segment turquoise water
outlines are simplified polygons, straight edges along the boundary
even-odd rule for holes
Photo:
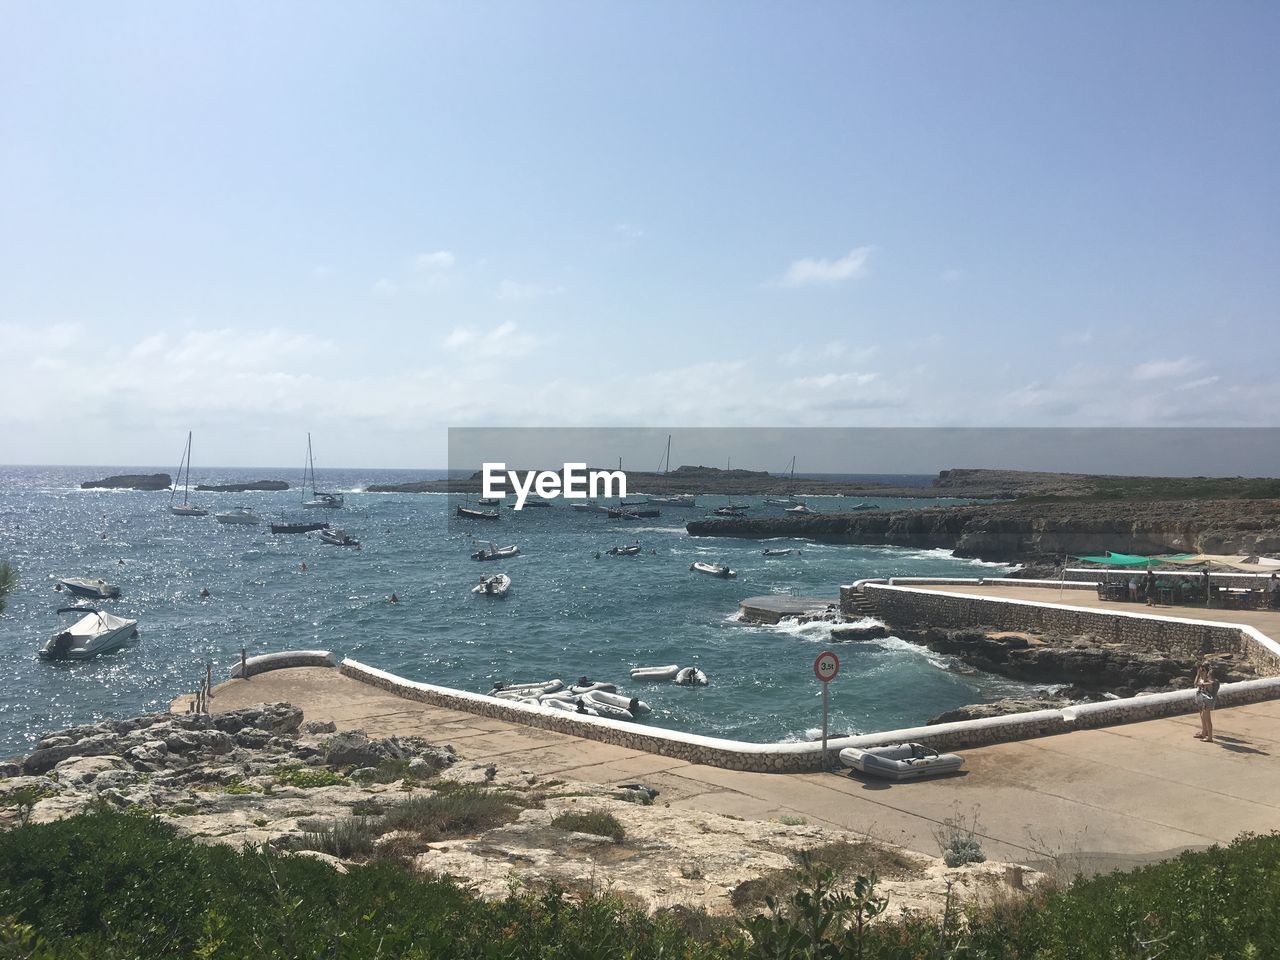
[[[0,557],[17,567],[21,580],[0,623],[0,754],[19,753],[50,728],[162,707],[197,686],[207,662],[221,680],[244,644],[251,654],[294,648],[325,648],[410,678],[484,692],[495,682],[588,676],[613,681],[652,704],[651,724],[760,742],[808,736],[820,724],[820,687],[812,673],[812,660],[829,640],[829,626],[754,627],[735,622],[738,600],[772,592],[836,597],[839,584],[872,575],[996,575],[1004,568],[957,559],[944,552],[688,537],[682,523],[707,511],[664,508],[659,520],[621,521],[570,509],[566,503],[504,515],[500,522],[449,522],[449,496],[359,493],[369,483],[423,478],[424,472],[320,470],[322,488],[348,491],[345,510],[306,510],[307,516],[340,524],[364,543],[360,551],[326,545],[315,536],[273,536],[268,526],[242,527],[168,514],[166,493],[78,490],[78,482],[126,469],[0,467]],[[832,731],[861,732],[917,724],[946,709],[1027,689],[1026,685],[949,670],[947,661],[894,638],[876,643],[835,645],[843,667],[831,689]],[[71,618],[54,613],[68,598],[52,589],[57,578],[77,575],[102,577],[122,587],[122,597],[103,608],[139,620],[140,643],[87,663],[53,664],[37,660],[36,647]],[[245,505],[264,517],[301,514],[298,491],[278,493],[196,494],[197,503],[214,511]],[[675,663],[702,667],[712,684],[702,689],[628,683],[629,666]],[[470,561],[474,535],[520,545],[522,556],[495,564]],[[469,589],[479,575],[501,572],[513,577],[512,594],[503,601],[473,595]],[[211,483],[276,476],[296,483],[295,470],[207,470]],[[693,560],[728,562],[739,574],[726,582],[688,572]],[[593,559],[593,552],[638,539],[645,549],[639,557]],[[799,546],[800,556],[763,558],[764,546]],[[840,498],[805,498],[815,511],[836,511]],[[707,509],[728,502],[726,497],[701,497]],[[916,504],[884,498],[882,508]],[[765,511],[759,498],[734,498]]]

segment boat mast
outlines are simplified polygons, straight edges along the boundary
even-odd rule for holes
[[[666,470],[665,472],[669,474],[670,470],[670,458],[671,436],[669,433],[666,452]]]
[[[190,430],[186,447],[186,469],[184,483],[184,498],[183,505],[188,506],[189,480],[190,466],[192,439],[192,433]]]

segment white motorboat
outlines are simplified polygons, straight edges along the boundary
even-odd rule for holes
[[[67,592],[75,595],[97,599],[114,599],[120,596],[120,588],[101,579],[93,579],[81,577],[71,577],[59,580],[58,584]]]
[[[473,593],[502,598],[508,595],[511,585],[511,578],[503,573],[487,578],[483,578],[471,589]]]
[[[648,498],[650,503],[656,505],[664,505],[669,507],[684,508],[693,508],[697,506],[695,497],[691,495],[677,495],[673,496],[651,496]]]
[[[84,660],[118,648],[137,636],[137,620],[119,617],[111,614],[83,607],[59,608],[58,613],[79,613],[85,615],[68,629],[52,636],[38,651],[39,658],[47,660]]]
[[[316,491],[315,478],[315,472],[310,433],[308,431],[308,446],[307,459],[304,469],[302,492],[303,497],[302,506],[306,508],[320,508],[337,509],[344,507],[344,497],[340,494]],[[307,496],[308,486],[311,491],[311,497]]]
[[[731,569],[726,565],[702,562],[694,562],[690,564],[689,570],[716,577],[727,579],[736,577],[736,571]]]
[[[692,666],[683,668],[678,672],[674,680],[677,685],[686,686],[707,686],[709,682],[707,675],[700,669]]]
[[[768,557],[788,556],[797,551],[793,549],[765,549],[763,552],[763,556]]]
[[[798,503],[794,506],[786,508],[784,512],[791,514],[810,514],[814,513],[805,503]]]
[[[471,555],[471,559],[478,561],[495,561],[515,557],[520,553],[518,546],[513,544],[499,549],[493,542],[489,542],[488,550],[482,548]]]
[[[842,763],[870,776],[896,781],[904,781],[957,772],[964,764],[963,758],[955,754],[941,754],[936,750],[918,743],[903,743],[866,749],[848,748],[840,751],[839,756]]]
[[[631,556],[638,555],[642,549],[637,542],[636,544],[625,546],[615,546],[606,551],[608,555],[617,556]]]
[[[650,667],[638,667],[630,669],[630,675],[633,680],[656,681],[669,681],[675,679],[680,669],[678,665],[673,664],[668,666]]]
[[[178,476],[183,478],[183,500],[181,504],[175,503],[177,488],[177,477],[172,488],[169,509],[171,514],[182,516],[208,516],[208,510],[197,507],[189,502],[190,457],[191,453],[192,434],[189,430],[188,438],[178,470]]]
[[[324,542],[328,544],[347,547],[359,547],[361,542],[350,536],[341,528],[322,529],[319,533],[319,538]]]
[[[233,508],[233,509],[215,514],[215,520],[220,523],[231,525],[258,525],[262,523],[262,519],[246,508]]]

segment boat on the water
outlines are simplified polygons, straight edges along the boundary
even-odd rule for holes
[[[564,688],[563,681],[557,678],[548,681],[517,683],[496,682],[494,686],[489,693],[490,696],[503,696],[536,697],[542,694],[556,693]]]
[[[84,607],[59,608],[58,613],[77,613],[85,615],[69,628],[52,636],[38,651],[39,658],[47,660],[84,660],[118,648],[137,636],[137,620],[119,617],[112,614]]]
[[[745,508],[734,507],[730,506],[718,507],[713,511],[716,516],[729,517],[741,517],[745,516]]]
[[[936,750],[918,743],[904,743],[863,749],[859,748],[847,748],[840,751],[839,756],[842,763],[867,775],[894,781],[905,781],[957,772],[964,764],[963,758],[955,754],[942,754]]]
[[[62,579],[56,582],[67,592],[75,595],[97,599],[115,599],[119,597],[121,592],[118,586],[108,584],[105,580],[80,577],[72,577]]]
[[[496,520],[500,519],[500,513],[496,510],[489,512],[461,506],[456,507],[456,515],[459,517],[473,519]]]
[[[842,512],[857,512],[880,509],[879,505],[862,502],[851,506],[842,508]]]
[[[791,548],[787,549],[765,549],[763,552],[763,556],[768,557],[777,557],[790,555],[794,552],[800,552]]]
[[[320,531],[319,536],[322,541],[328,544],[347,547],[360,547],[360,541],[347,534],[343,528],[327,528]]]
[[[233,508],[233,509],[215,514],[215,520],[221,524],[236,525],[258,525],[262,522],[261,518],[246,508]]]
[[[805,503],[799,503],[794,506],[786,508],[784,512],[797,515],[810,514],[815,513]]]
[[[624,694],[597,690],[584,695],[593,705],[602,704],[627,711],[633,717],[651,713],[651,707],[646,703],[638,698],[628,697]]]
[[[647,507],[641,508],[622,506],[617,508],[608,508],[607,513],[610,518],[617,519],[629,519],[656,518],[661,516],[660,510]]]
[[[709,682],[707,675],[699,668],[690,666],[681,669],[673,680],[677,685],[686,686],[706,686]]]
[[[600,509],[598,504],[593,500],[588,500],[581,503],[572,503],[571,508],[576,511],[587,512],[597,511]]]
[[[302,507],[307,508],[320,508],[337,509],[344,507],[344,497],[340,494],[316,491],[315,478],[315,471],[312,450],[311,436],[308,431],[308,448],[302,488],[303,498]],[[311,491],[311,497],[307,497],[308,485]]]
[[[511,578],[505,574],[499,574],[494,576],[483,578],[471,589],[472,593],[498,597],[505,597],[509,592],[511,585]]]
[[[283,522],[271,524],[271,533],[276,534],[303,534],[315,531],[328,529],[330,525],[326,522]]]
[[[651,496],[647,499],[652,504],[680,508],[693,508],[697,506],[696,499],[694,495],[677,495],[675,496]]]
[[[520,552],[518,546],[513,544],[499,549],[493,542],[489,542],[488,550],[482,548],[471,554],[471,559],[478,561],[492,561],[505,559],[517,556]]]
[[[630,669],[630,675],[633,680],[654,681],[667,681],[674,680],[680,671],[679,665],[674,664],[656,667],[638,667]]]
[[[716,564],[696,561],[690,564],[689,570],[695,572],[726,579],[736,577],[736,571],[731,570],[727,565]]]
[[[606,551],[607,555],[618,556],[631,556],[638,555],[641,551],[640,544],[636,543],[628,546],[615,546]]]
[[[207,516],[209,511],[191,504],[189,500],[190,458],[191,454],[192,432],[189,431],[187,441],[177,474],[183,478],[183,500],[181,504],[175,503],[177,488],[176,477],[171,492],[169,510],[171,514],[182,516]]]

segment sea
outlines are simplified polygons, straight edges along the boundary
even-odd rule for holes
[[[830,686],[830,732],[837,736],[912,726],[957,706],[1027,693],[1033,686],[965,670],[949,659],[893,637],[873,642],[832,643],[830,623],[757,626],[739,621],[738,601],[761,593],[837,598],[839,586],[867,576],[1001,576],[1004,566],[953,557],[948,551],[819,544],[797,539],[763,541],[689,537],[684,524],[730,501],[726,496],[700,496],[696,509],[662,507],[659,519],[615,520],[556,501],[547,509],[504,510],[500,521],[458,521],[452,514],[465,497],[439,494],[364,493],[369,484],[444,478],[446,471],[319,470],[319,487],[346,495],[344,509],[302,510],[296,467],[201,470],[204,483],[286,479],[295,489],[279,492],[190,494],[211,515],[197,518],[171,515],[168,493],[79,489],[81,481],[122,473],[173,472],[171,467],[0,467],[0,559],[15,567],[20,579],[0,620],[0,756],[26,752],[46,731],[168,707],[172,699],[195,690],[209,667],[219,682],[242,654],[321,648],[412,679],[483,693],[500,682],[587,678],[610,681],[652,706],[647,724],[755,742],[796,741],[819,735],[822,689],[813,672],[814,657],[828,647],[840,657],[840,674]],[[71,599],[54,585],[70,575],[102,578],[121,587],[121,596],[101,608],[139,621],[138,642],[86,662],[47,662],[37,659],[39,645],[75,619],[55,611]],[[266,520],[325,519],[361,541],[361,549],[328,545],[315,535],[272,535],[269,525],[235,526],[216,523],[212,512],[245,506]],[[630,667],[674,664],[701,667],[711,682],[702,689],[630,682]],[[804,497],[815,512],[836,512],[862,500],[886,510],[921,504],[916,499]],[[503,572],[513,579],[505,600],[471,594],[478,577]],[[521,548],[514,560],[480,564],[469,556],[488,541]],[[823,478],[925,486],[931,477],[826,474]],[[727,562],[739,575],[726,581],[690,572],[691,561]],[[758,497],[733,497],[755,516],[781,511]],[[637,557],[608,557],[608,547],[636,542],[643,548]],[[765,548],[795,548],[791,557],[765,558]]]

